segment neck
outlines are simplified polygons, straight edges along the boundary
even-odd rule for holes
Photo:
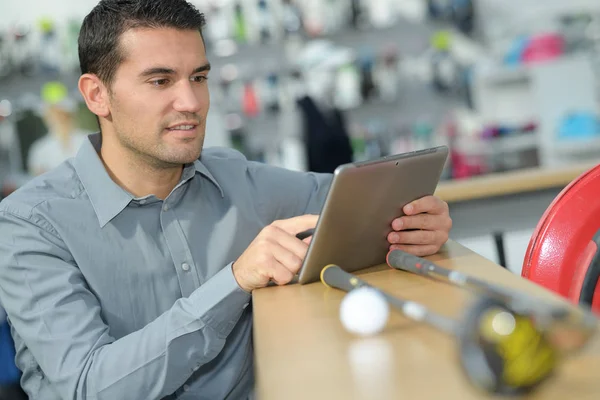
[[[142,197],[150,195],[154,195],[163,200],[168,196],[181,179],[183,169],[183,165],[166,168],[157,167],[146,161],[140,156],[128,150],[109,142],[105,142],[103,137],[103,142],[101,147],[100,156],[109,175],[114,182],[136,197]]]

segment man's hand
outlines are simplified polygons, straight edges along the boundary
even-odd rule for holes
[[[447,203],[434,196],[426,196],[411,203],[405,206],[403,210],[406,215],[396,219],[392,223],[392,231],[388,236],[388,240],[390,244],[390,250],[399,249],[414,255],[421,256],[426,256],[435,254],[448,239],[452,225],[452,221],[449,215],[449,208]]]
[[[289,219],[276,221],[262,230],[233,265],[233,274],[239,286],[247,292],[251,292],[255,289],[264,287],[272,280],[279,285],[288,284],[299,270],[306,255],[310,238],[303,241],[295,237],[297,233],[316,227],[318,215],[305,215]]]

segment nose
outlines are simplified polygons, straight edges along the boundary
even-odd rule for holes
[[[204,87],[193,86],[194,84],[190,82],[182,82],[177,89],[176,97],[174,103],[174,109],[179,112],[196,113],[201,110],[208,96],[207,89]]]

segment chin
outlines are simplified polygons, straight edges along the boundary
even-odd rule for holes
[[[167,162],[170,162],[174,164],[186,164],[195,162],[200,157],[201,151],[196,151],[198,152],[182,154],[174,157],[169,157]]]

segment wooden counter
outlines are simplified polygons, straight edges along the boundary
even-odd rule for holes
[[[456,343],[452,337],[425,325],[410,321],[397,312],[393,312],[386,328],[381,334],[368,338],[355,337],[344,330],[338,318],[338,309],[344,293],[318,283],[265,288],[254,292],[253,297],[257,398],[261,400],[324,399],[457,399],[464,400],[489,398],[469,384],[459,366]],[[421,302],[436,311],[449,316],[459,316],[472,294],[449,285],[391,269],[385,265],[360,273],[363,279],[397,296]],[[600,338],[595,338],[581,355],[564,362],[557,374],[528,399],[598,399],[600,395]],[[446,267],[459,270],[536,294],[552,300],[561,301],[558,297],[500,267],[454,242],[449,242],[441,252],[429,259]]]
[[[435,194],[450,203],[506,195],[511,195],[526,192],[530,192],[553,188],[560,188],[564,187],[581,174],[597,164],[586,163],[557,168],[542,168],[542,167],[475,177],[469,179],[443,182],[439,184]]]

